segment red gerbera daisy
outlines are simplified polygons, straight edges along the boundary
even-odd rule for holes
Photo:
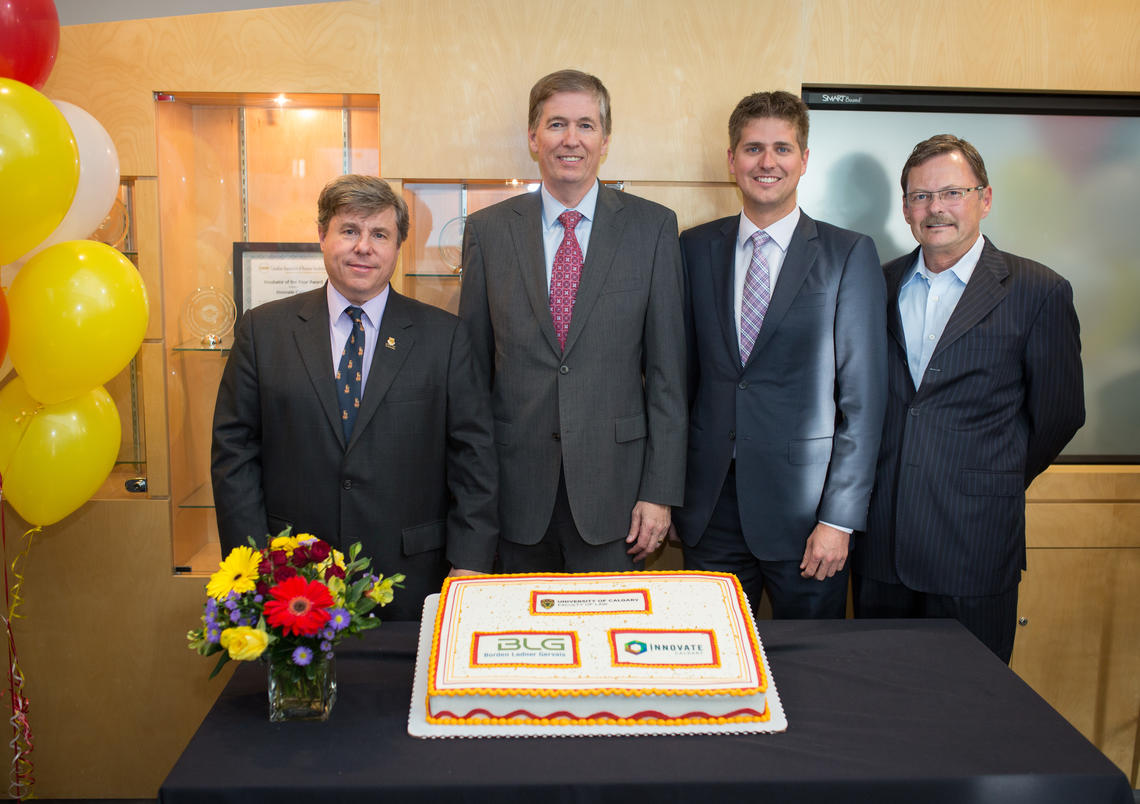
[[[307,581],[299,575],[277,585],[269,590],[270,599],[265,602],[263,611],[269,626],[280,627],[286,635],[312,636],[321,630],[331,618],[328,609],[334,605],[334,601],[327,587],[318,580]]]

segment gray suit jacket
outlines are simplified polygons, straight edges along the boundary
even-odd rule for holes
[[[636,500],[677,506],[682,500],[686,425],[684,390],[684,348],[681,311],[682,286],[675,214],[661,206],[602,186],[564,352],[556,339],[549,307],[541,229],[541,195],[536,192],[516,197],[475,213],[466,220],[463,250],[463,281],[459,313],[471,332],[477,366],[491,386],[500,472],[501,537],[519,544],[537,544],[550,522],[561,466],[576,526],[586,543],[603,544],[626,537]]]
[[[359,540],[378,574],[406,573],[408,585],[380,615],[386,619],[419,619],[424,596],[438,590],[449,565],[490,571],[497,535],[496,474],[488,390],[473,369],[467,333],[453,315],[390,291],[360,411],[349,444],[344,441],[334,386],[326,295],[323,288],[253,308],[242,317],[223,376],[215,409],[212,463],[214,496],[223,555],[252,536],[261,544],[267,532],[275,536],[285,525],[320,537],[342,550]]]
[[[937,344],[918,390],[910,375],[898,303],[899,282],[918,257],[918,250],[884,265],[888,290],[888,405],[867,532],[855,539],[854,570],[870,578],[933,594],[971,596],[995,595],[1015,587],[1025,566],[1025,489],[1054,459],[1083,423],[1085,415],[1079,329],[1070,283],[1045,266],[998,250],[987,238],[978,263]]]
[[[734,309],[734,252],[740,215],[713,221],[685,232],[681,237],[686,283],[686,304],[689,362],[690,428],[685,505],[674,517],[683,542],[693,546],[701,539],[723,486],[734,451],[741,526],[750,551],[761,560],[799,560],[817,520],[858,530],[864,526],[873,478],[885,402],[885,291],[874,243],[866,236],[816,221],[802,213],[773,291],[771,303],[747,364],[741,367]]]

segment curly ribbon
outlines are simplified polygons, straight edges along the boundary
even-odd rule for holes
[[[13,620],[21,616],[16,612],[22,600],[20,594],[23,578],[18,566],[29,553],[33,536],[42,529],[35,525],[24,534],[25,545],[11,563],[11,573],[16,582],[9,584],[8,564],[4,561],[4,585],[7,616],[3,618],[9,651],[8,686],[12,713],[10,720],[13,735],[9,743],[12,753],[12,764],[9,775],[8,793],[10,798],[18,802],[30,797],[34,779],[31,755],[34,745],[29,716],[29,702],[24,692],[24,677],[19,665],[12,624]],[[5,555],[7,555],[6,520],[3,514],[2,478],[0,478],[0,537]]]

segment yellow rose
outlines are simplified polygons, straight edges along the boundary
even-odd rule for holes
[[[228,650],[231,659],[241,661],[251,661],[257,659],[265,650],[270,639],[266,632],[246,626],[240,626],[224,629],[220,636],[220,643],[223,648]]]

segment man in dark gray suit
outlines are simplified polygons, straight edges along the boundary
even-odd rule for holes
[[[1070,283],[1043,265],[1000,251],[980,233],[980,222],[990,211],[993,196],[982,157],[970,143],[950,135],[939,135],[917,144],[902,170],[903,213],[920,248],[884,266],[888,291],[888,406],[866,535],[858,536],[854,555],[856,615],[867,617],[949,617],[958,619],[1007,663],[1014,643],[1018,584],[1025,565],[1025,489],[1052,461],[1085,421],[1079,329]]]
[[[675,517],[688,569],[736,572],[755,607],[766,588],[776,618],[840,618],[845,616],[850,532],[864,527],[885,403],[885,294],[876,249],[868,237],[811,219],[797,207],[797,184],[807,167],[808,111],[801,99],[786,92],[763,92],[743,98],[729,119],[728,166],[743,195],[743,213],[695,227],[680,236],[686,279],[690,422],[685,502]]]
[[[220,386],[214,416],[212,479],[222,553],[291,525],[295,533],[309,532],[344,551],[358,540],[378,573],[407,575],[406,586],[383,612],[386,619],[419,619],[424,596],[437,591],[450,565],[463,571],[490,571],[497,537],[496,470],[488,389],[474,370],[467,331],[453,315],[397,294],[388,284],[409,227],[407,205],[385,182],[375,177],[343,176],[326,185],[319,200],[318,234],[329,280],[323,288],[255,307],[242,316]]]
[[[684,355],[681,309],[682,289],[675,214],[659,205],[600,185],[596,175],[608,148],[611,126],[609,94],[597,77],[566,69],[540,79],[530,91],[529,145],[543,179],[540,191],[513,198],[470,215],[465,226],[460,317],[470,328],[478,370],[491,386],[500,472],[501,572],[634,570],[661,543],[670,525],[670,508],[682,500],[685,438]]]

